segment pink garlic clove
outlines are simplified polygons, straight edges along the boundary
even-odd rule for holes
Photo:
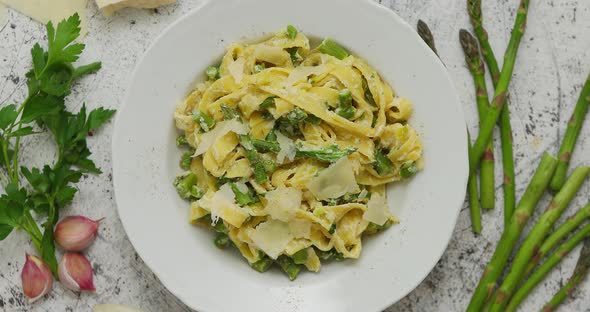
[[[29,302],[33,302],[50,292],[53,284],[54,278],[48,266],[38,257],[26,254],[26,261],[21,274],[22,285],[24,294],[29,300]]]
[[[68,216],[57,223],[54,234],[56,243],[59,245],[66,251],[81,251],[87,248],[96,238],[99,224],[102,219],[97,220],[95,221],[83,216]]]
[[[95,291],[95,287],[93,283],[93,271],[90,263],[85,256],[79,253],[71,252],[67,252],[62,258],[58,266],[58,275],[61,283],[66,287],[74,291]]]

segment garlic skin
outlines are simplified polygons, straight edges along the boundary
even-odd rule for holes
[[[54,236],[57,244],[67,251],[81,251],[87,248],[96,238],[99,224],[102,219],[96,220],[92,220],[83,216],[68,216],[58,222],[55,229]]]
[[[28,298],[31,303],[42,297],[51,291],[54,279],[53,275],[47,265],[38,257],[26,254],[26,260],[21,275],[22,286],[24,295]]]
[[[67,288],[74,291],[95,291],[95,287],[93,283],[93,272],[91,264],[84,255],[74,252],[67,252],[61,259],[58,266],[58,274],[60,282]]]

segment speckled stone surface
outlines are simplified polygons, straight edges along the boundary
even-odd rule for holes
[[[515,148],[518,195],[522,194],[541,154],[546,150],[554,154],[585,78],[590,68],[590,1],[584,0],[531,1],[529,27],[522,43],[510,92]],[[87,176],[78,185],[80,191],[73,204],[63,211],[64,215],[76,213],[98,218],[105,217],[97,241],[87,252],[95,270],[97,293],[74,294],[58,284],[49,296],[33,304],[28,304],[21,293],[20,274],[25,252],[34,252],[34,248],[24,233],[16,231],[0,244],[0,311],[89,311],[96,303],[120,303],[132,305],[148,311],[191,311],[165,289],[137,254],[127,238],[117,215],[113,194],[110,158],[112,122],[89,139],[93,157],[105,173],[99,176]],[[198,5],[198,1],[180,0],[178,4],[156,10],[125,10],[110,17],[103,17],[91,0],[88,6],[89,34],[85,40],[87,47],[81,62],[100,60],[104,63],[102,71],[83,80],[67,100],[69,107],[78,109],[85,102],[89,107],[106,106],[116,108],[122,104],[133,68],[155,37],[174,21]],[[503,218],[500,208],[483,214],[484,231],[480,237],[475,237],[470,230],[469,212],[464,205],[447,251],[432,272],[418,288],[386,311],[459,311],[465,308],[475,285],[500,236]],[[449,70],[461,99],[469,127],[474,134],[477,121],[472,80],[465,66],[458,40],[458,30],[469,26],[464,0],[385,0],[379,1],[413,25],[419,17],[429,23],[436,38],[438,50]],[[35,42],[46,39],[43,26],[13,11],[9,11],[6,21],[0,25],[0,104],[19,102],[27,95],[23,77],[30,64],[29,50]],[[485,20],[497,55],[502,55],[508,41],[518,0],[484,1]],[[523,311],[538,310],[566,280],[572,270],[579,252],[577,248],[537,289],[522,306]],[[37,136],[24,141],[22,162],[32,165],[39,165],[52,160],[56,150],[48,136]],[[562,307],[562,311],[590,311],[590,280],[583,284],[579,292]],[[573,159],[573,165],[590,164],[590,125],[586,124]],[[573,208],[581,207],[590,197],[590,183],[586,183],[572,204]],[[501,185],[497,182],[498,206],[502,204]],[[546,194],[540,207],[550,201]]]

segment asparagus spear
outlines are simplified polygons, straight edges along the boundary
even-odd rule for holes
[[[588,274],[588,272],[590,269],[590,238],[586,238],[577,263],[572,275],[564,287],[561,288],[547,304],[543,307],[542,312],[548,312],[555,311],[560,304],[569,296]]]
[[[516,204],[515,185],[514,162],[512,139],[512,132],[510,120],[510,114],[508,102],[508,98],[506,98],[500,116],[500,135],[502,150],[502,157],[504,180],[503,186],[504,196],[504,223],[508,225]],[[481,53],[488,67],[495,88],[497,88],[500,76],[500,70],[492,48],[488,40],[488,35],[483,26],[481,4],[481,0],[467,0],[467,6],[471,21],[475,34],[479,41],[480,45]]]
[[[484,64],[480,57],[479,53],[477,40],[466,30],[460,29],[460,42],[464,52],[467,65],[473,77],[474,83],[476,90],[476,100],[479,113],[480,123],[484,120],[489,107],[489,103],[485,78],[485,69]],[[493,141],[491,138],[486,146],[480,169],[480,195],[481,207],[485,209],[493,209],[495,204],[495,190],[494,167]]]
[[[424,21],[420,20],[418,20],[417,27],[417,32],[419,35],[423,40],[437,56],[439,56],[437,50],[435,46],[434,38],[428,26]]]
[[[480,234],[482,229],[481,220],[481,214],[478,195],[477,178],[476,174],[470,172],[468,180],[468,187],[469,203],[470,213],[472,225],[472,229],[475,234]],[[468,131],[468,153],[471,153],[471,141],[470,136]]]
[[[535,252],[538,248],[544,238],[557,220],[574,197],[590,172],[590,167],[579,167],[574,171],[561,190],[553,199],[540,219],[529,233],[512,262],[512,266],[492,301],[491,311],[502,311],[521,280],[526,268]]]
[[[558,160],[549,154],[545,153],[514,214],[508,226],[506,226],[500,240],[492,257],[485,269],[468,307],[467,311],[479,312],[496,287],[496,282],[500,277],[511,253],[519,238],[521,233],[529,218],[533,210],[547,187],[557,165]]]
[[[567,127],[558,155],[559,161],[560,161],[555,174],[550,184],[551,190],[558,191],[563,185],[573,151],[584,121],[584,119],[588,111],[590,103],[590,74],[589,74],[582,90],[575,108]]]
[[[514,65],[520,42],[524,34],[526,23],[529,4],[529,0],[521,0],[517,13],[514,26],[508,46],[504,58],[504,63],[496,88],[494,98],[484,120],[481,125],[479,134],[473,146],[473,153],[470,162],[470,170],[473,171],[477,168],[485,150],[485,148],[492,135],[494,126],[498,120],[500,114],[504,105],[507,90],[513,73]]]
[[[548,237],[544,241],[531,260],[523,276],[528,276],[540,262],[560,241],[579,227],[582,223],[590,218],[590,204],[578,210],[578,211],[559,227]]]
[[[507,307],[504,311],[509,312],[515,311],[522,302],[530,293],[548,274],[561,260],[583,240],[589,237],[590,233],[590,224],[587,224],[577,232],[559,248],[547,259],[515,293]]]

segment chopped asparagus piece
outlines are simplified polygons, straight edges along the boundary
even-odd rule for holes
[[[213,128],[215,124],[215,120],[207,114],[201,111],[198,111],[194,113],[192,117],[195,122],[199,124],[200,128],[205,132],[209,131]]]
[[[239,114],[237,110],[228,106],[224,104],[221,105],[221,109],[222,111],[224,116],[224,120],[238,119],[241,120],[240,114]]]
[[[206,74],[210,80],[216,80],[220,78],[220,72],[218,67],[214,66],[209,66],[206,70]]]
[[[364,92],[365,100],[370,104],[373,106],[376,106],[376,103],[365,78],[363,77],[362,81],[362,85]]]
[[[315,159],[320,161],[333,163],[344,157],[356,151],[356,149],[350,147],[340,150],[337,145],[332,145],[325,148],[317,150],[311,150],[305,149],[300,146],[297,148],[296,155],[298,157],[307,157]]]
[[[352,96],[351,91],[347,89],[342,89],[339,93],[340,106],[336,109],[336,113],[341,116],[347,119],[351,119],[355,114],[356,110],[352,104]]]
[[[256,64],[255,66],[254,64],[253,71],[255,73],[259,73],[263,71],[267,67],[263,64]]]
[[[213,225],[213,229],[217,232],[220,233],[227,234],[229,230],[227,228],[224,222],[220,219]]]
[[[308,114],[304,121],[311,124],[315,125],[319,125],[320,124],[322,120],[318,117],[314,115]]]
[[[318,48],[321,52],[335,57],[341,60],[349,56],[349,53],[342,47],[339,44],[328,38],[325,38],[322,42]]]
[[[197,176],[193,173],[189,173],[187,174],[178,176],[174,181],[174,185],[177,191],[181,198],[186,199],[192,199],[190,198],[198,199],[203,196],[203,192],[198,188],[197,183]]]
[[[179,135],[176,140],[176,145],[179,147],[188,145],[188,143],[186,137],[183,135]]]
[[[298,33],[297,29],[293,26],[292,25],[288,25],[287,28],[287,36],[291,39],[295,39]]]
[[[289,54],[293,64],[295,65],[302,60],[302,57],[299,55],[297,46],[292,48],[287,48],[286,50]]]
[[[268,271],[272,265],[273,264],[273,260],[265,256],[259,260],[251,264],[251,267],[257,271],[262,273]]]
[[[223,249],[229,246],[230,242],[231,242],[229,236],[226,234],[222,233],[218,233],[214,240],[214,244],[215,244],[217,248]]]
[[[194,151],[190,151],[182,154],[180,162],[180,168],[184,170],[189,170],[192,160],[192,156],[194,153]]]
[[[275,102],[274,97],[269,97],[265,99],[259,106],[260,109],[267,109],[275,105]]]
[[[292,258],[295,264],[305,264],[308,258],[307,248],[305,248],[293,254]]]
[[[236,203],[242,206],[248,205],[259,201],[258,197],[249,189],[248,189],[246,193],[241,191],[236,183],[231,183],[230,185],[233,192],[235,196]]]
[[[411,162],[413,163],[407,163],[403,165],[402,166],[400,170],[400,174],[402,178],[406,179],[409,178],[415,174],[416,174],[417,170],[415,163]]]
[[[379,149],[375,149],[375,162],[373,163],[373,167],[377,172],[380,175],[384,175],[390,173],[393,169],[393,164],[391,161],[383,151]]]
[[[276,261],[283,270],[289,277],[291,281],[295,280],[300,271],[300,269],[299,265],[295,264],[293,260],[289,257],[284,255],[281,255]]]
[[[262,159],[261,155],[260,155],[255,148],[251,138],[247,135],[240,135],[240,143],[246,152],[246,157],[249,161],[252,168],[253,169],[256,182],[261,183],[268,182],[267,169],[272,169],[270,165],[268,160]]]
[[[329,231],[330,234],[334,234],[336,229],[336,225],[337,224],[333,223],[330,228]]]

